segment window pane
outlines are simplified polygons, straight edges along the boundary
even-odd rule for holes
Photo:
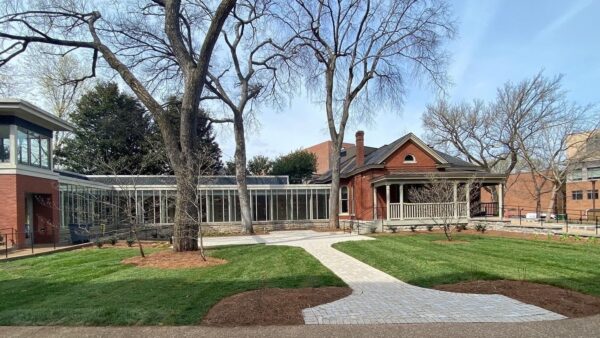
[[[42,138],[41,141],[41,166],[46,169],[50,168],[50,162],[49,151],[50,147],[49,142],[51,141],[47,138]]]
[[[588,179],[596,179],[600,178],[600,167],[592,167],[594,168],[589,168],[587,169],[587,173]]]
[[[578,181],[582,180],[582,170],[580,169],[576,169],[572,171],[571,176],[571,180],[574,181]]]
[[[0,162],[9,162],[10,160],[10,127],[7,125],[0,125]]]
[[[30,132],[29,134],[30,152],[30,164],[34,166],[40,166],[41,163],[40,158],[40,138],[38,134]]]
[[[28,152],[27,131],[19,127],[17,135],[18,141],[18,162],[21,164],[29,164]]]

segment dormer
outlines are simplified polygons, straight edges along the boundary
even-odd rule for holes
[[[17,99],[0,99],[0,171],[36,171],[40,172],[51,171],[53,167],[52,158],[52,145],[53,133],[59,131],[72,131],[72,127],[69,123],[42,109],[28,102]]]

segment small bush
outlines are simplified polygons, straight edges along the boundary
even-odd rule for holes
[[[485,232],[487,229],[487,225],[479,223],[475,225],[475,230],[478,232],[485,233]]]
[[[104,244],[104,241],[98,238],[94,241],[95,246],[98,248],[102,248]]]
[[[394,225],[388,225],[387,228],[391,231],[393,232],[391,233],[396,233],[398,226]]]
[[[596,237],[590,237],[588,241],[592,244],[597,244],[598,242],[598,238]]]
[[[136,241],[132,238],[128,238],[126,241],[128,247],[132,247],[135,242]]]
[[[428,231],[433,231],[434,226],[432,225],[427,225],[426,227]]]
[[[579,235],[575,235],[574,238],[575,241],[580,241],[581,239],[581,237]]]
[[[378,226],[373,225],[369,226],[369,229],[368,229],[371,234],[372,234],[376,233],[377,227]]]
[[[458,224],[460,225],[456,225],[456,231],[458,232],[462,232],[460,231],[466,230],[466,225],[464,224]]]
[[[117,244],[118,240],[116,237],[117,236],[111,236],[109,239],[110,244],[114,246],[115,245]]]
[[[417,226],[415,225],[411,225],[410,227],[410,231],[412,232],[416,232],[417,228]]]

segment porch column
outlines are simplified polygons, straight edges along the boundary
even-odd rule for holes
[[[404,220],[403,206],[404,194],[404,184],[400,184],[399,187],[399,193],[400,211],[400,220]]]
[[[457,219],[458,219],[458,206],[457,202],[458,196],[458,182],[454,181],[456,182],[453,182],[453,192],[454,218]]]
[[[388,184],[386,184],[386,218],[389,222],[390,218],[390,185]]]
[[[471,188],[470,183],[466,183],[465,186],[466,194],[465,192],[466,198],[466,215],[467,219],[470,218],[470,201],[471,197],[470,192]]]
[[[503,219],[503,184],[501,183],[497,185],[498,197],[498,204],[499,212],[498,214],[500,219]]]
[[[377,212],[377,188],[375,185],[373,188],[373,218],[375,221],[378,217]]]

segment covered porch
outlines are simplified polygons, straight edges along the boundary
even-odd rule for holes
[[[443,175],[441,180],[434,182],[424,175],[402,175],[402,177],[386,176],[373,181],[372,187],[374,206],[373,214],[375,220],[383,220],[386,225],[422,225],[437,224],[442,221],[463,224],[474,218],[487,217],[503,219],[503,191],[504,177],[491,177],[478,173],[474,178],[472,175],[456,176]],[[493,194],[493,202],[482,202],[481,195],[484,190]]]

